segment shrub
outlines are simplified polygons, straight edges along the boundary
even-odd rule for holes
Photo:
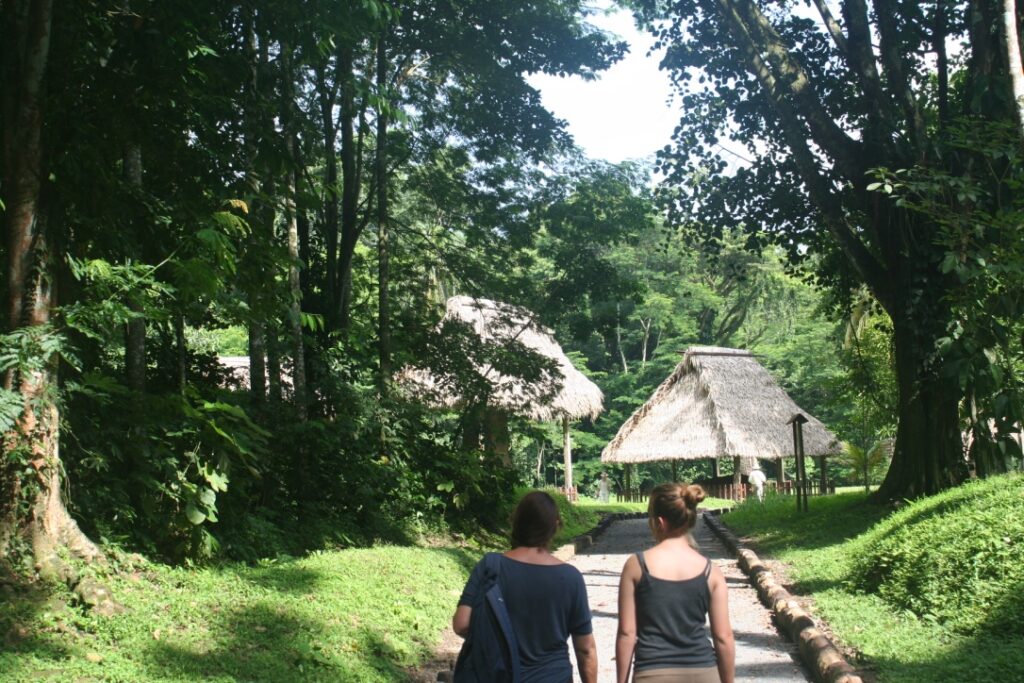
[[[851,579],[856,587],[867,592],[877,592],[886,602],[926,620],[940,622],[962,633],[995,632],[1006,630],[1020,632],[1024,623],[1024,475],[1013,474],[970,483],[935,496],[915,502],[879,523],[865,536],[863,550],[854,563]]]

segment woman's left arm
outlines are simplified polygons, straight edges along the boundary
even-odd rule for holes
[[[572,640],[582,683],[597,683],[597,675],[598,669],[596,641],[592,633],[580,636],[572,636]]]

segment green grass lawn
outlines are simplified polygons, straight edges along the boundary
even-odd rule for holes
[[[814,611],[829,623],[840,641],[864,657],[860,664],[874,670],[881,681],[892,683],[931,681],[1024,681],[1024,555],[1024,477],[1017,475],[979,482],[910,504],[895,513],[889,508],[869,503],[864,491],[811,499],[809,514],[798,515],[793,497],[770,497],[764,506],[753,503],[742,504],[722,519],[739,534],[751,537],[759,554],[786,562],[795,593],[813,596]]]
[[[0,682],[66,681],[70,682],[259,681],[287,683],[293,681],[404,682],[403,668],[418,665],[435,650],[443,627],[448,623],[468,573],[485,548],[450,546],[428,548],[387,546],[320,552],[301,559],[266,561],[256,566],[233,564],[204,568],[178,568],[142,561],[120,561],[121,571],[104,579],[126,611],[113,617],[98,616],[73,605],[66,590],[0,583]],[[570,505],[560,497],[566,524],[555,543],[562,543],[594,527],[603,513],[642,510],[638,504],[627,506]]]
[[[417,664],[435,648],[441,630],[451,616],[469,569],[481,554],[475,550],[454,548],[379,547],[318,553],[302,559],[268,562],[256,567],[233,565],[217,568],[187,569],[148,564],[108,580],[126,612],[113,617],[96,616],[65,604],[66,594],[37,590],[0,593],[0,681],[127,681],[344,681],[353,683],[403,681],[401,667]]]

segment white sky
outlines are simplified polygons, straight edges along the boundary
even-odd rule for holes
[[[671,89],[668,74],[657,69],[662,53],[647,56],[654,37],[636,30],[630,13],[620,10],[611,14],[591,16],[590,23],[614,34],[629,44],[629,51],[623,59],[601,74],[598,80],[588,82],[579,77],[562,78],[545,75],[530,75],[529,82],[541,92],[543,104],[558,117],[566,120],[569,132],[589,157],[613,162],[650,157],[659,149],[669,144],[672,131],[679,121],[679,104],[669,105]]]

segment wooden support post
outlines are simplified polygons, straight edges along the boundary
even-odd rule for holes
[[[626,500],[628,502],[632,502],[631,464],[626,464],[624,467],[624,484]]]
[[[672,482],[678,482],[678,460],[671,460],[671,474]]]
[[[780,456],[777,460],[777,469],[778,467],[777,481],[781,488],[786,480],[784,458]]]
[[[568,416],[563,416],[563,453],[565,473],[564,480],[564,485],[567,496],[571,496],[573,485],[572,456],[571,438],[569,422]]]
[[[721,470],[720,461],[717,457],[712,459],[713,463],[713,475],[715,479],[721,477]]]
[[[733,459],[733,466],[734,470],[733,475],[733,484],[737,485],[741,484],[741,463],[742,457],[737,455]]]
[[[821,455],[818,460],[820,471],[820,495],[826,495],[827,491],[827,482],[828,482],[826,466],[826,455]]]
[[[797,503],[798,511],[809,511],[808,492],[809,494],[804,450],[802,428],[803,423],[809,420],[798,412],[788,422],[792,424],[794,443],[794,452],[796,459],[796,478],[795,487],[797,491]]]

